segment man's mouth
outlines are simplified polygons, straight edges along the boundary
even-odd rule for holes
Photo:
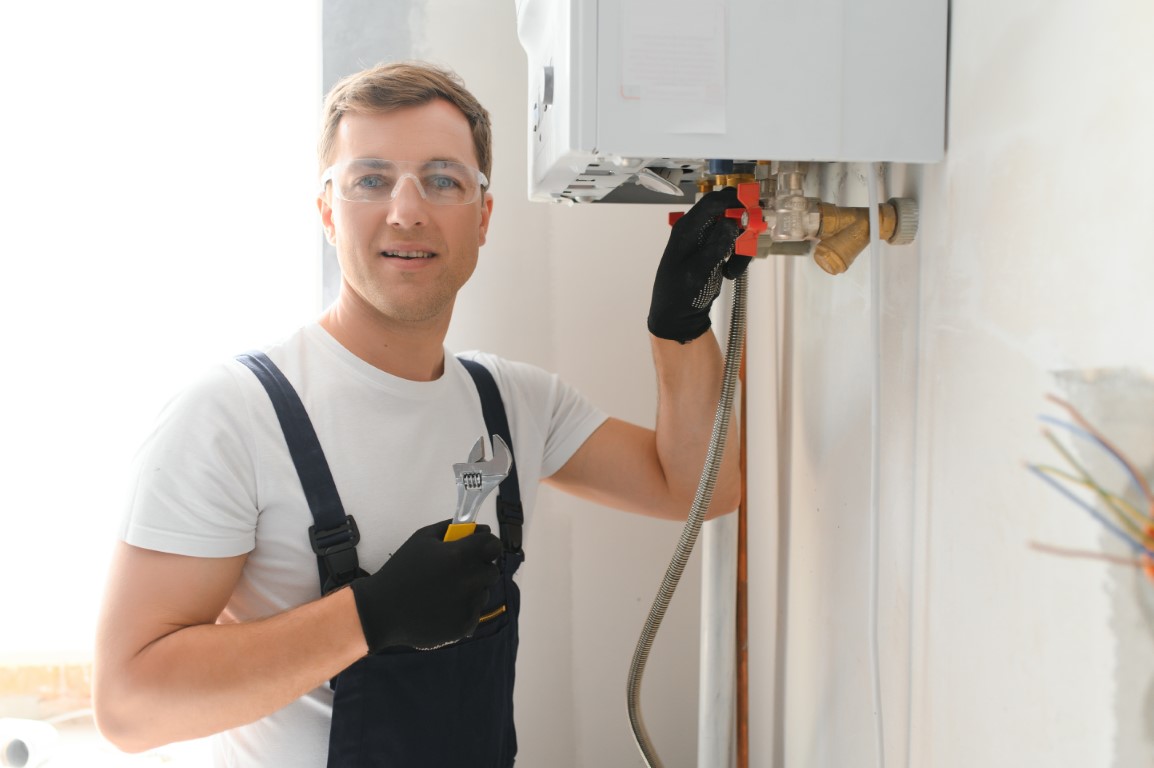
[[[436,254],[430,252],[420,251],[383,251],[382,255],[386,257],[397,258],[405,260],[424,259],[433,258]]]

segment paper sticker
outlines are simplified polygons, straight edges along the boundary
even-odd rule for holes
[[[622,96],[639,101],[641,126],[644,130],[677,133],[722,133],[726,132],[725,0],[695,0],[691,2],[663,0],[628,0],[623,5]]]

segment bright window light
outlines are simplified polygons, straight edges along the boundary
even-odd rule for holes
[[[165,402],[208,365],[282,336],[320,313],[320,228],[315,206],[317,172],[314,151],[319,111],[320,11],[316,2],[205,0],[185,5],[138,0],[48,2],[16,2],[0,4],[0,87],[5,102],[0,123],[0,237],[5,249],[0,264],[0,478],[2,482],[0,665],[88,662],[105,573],[122,509],[133,455]]]

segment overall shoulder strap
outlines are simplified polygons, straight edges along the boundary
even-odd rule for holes
[[[359,566],[355,547],[360,537],[354,518],[345,513],[328,464],[310,419],[298,395],[285,376],[263,352],[255,351],[239,355],[235,358],[254,373],[269,395],[283,432],[314,521],[309,531],[311,545],[317,556],[322,594],[326,594],[363,574]]]
[[[523,560],[522,539],[523,511],[521,503],[516,461],[515,459],[508,475],[499,486],[496,506],[501,538],[507,552],[515,555]],[[473,379],[481,399],[483,415],[488,433],[500,435],[515,456],[515,450],[502,397],[491,373],[485,366],[473,360],[457,357]]]

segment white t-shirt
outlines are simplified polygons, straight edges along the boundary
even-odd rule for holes
[[[227,557],[248,553],[246,566],[221,620],[245,621],[264,617],[319,598],[319,576],[307,534],[312,518],[269,397],[254,374],[240,363],[230,360],[213,369],[168,405],[138,456],[135,479],[121,531],[122,540],[137,547],[197,557]],[[311,418],[346,512],[355,518],[361,533],[358,555],[361,567],[373,573],[417,528],[452,516],[457,496],[452,464],[464,461],[478,438],[487,434],[475,385],[463,366],[446,353],[445,375],[433,382],[415,382],[388,375],[354,356],[316,323],[265,351],[295,388]],[[485,354],[470,353],[493,373],[507,411],[527,526],[532,522],[538,482],[559,470],[606,416],[552,373]],[[230,766],[316,766],[325,765],[332,697],[326,684],[263,720],[215,736],[216,764]],[[478,520],[498,532],[494,492],[485,502]]]

